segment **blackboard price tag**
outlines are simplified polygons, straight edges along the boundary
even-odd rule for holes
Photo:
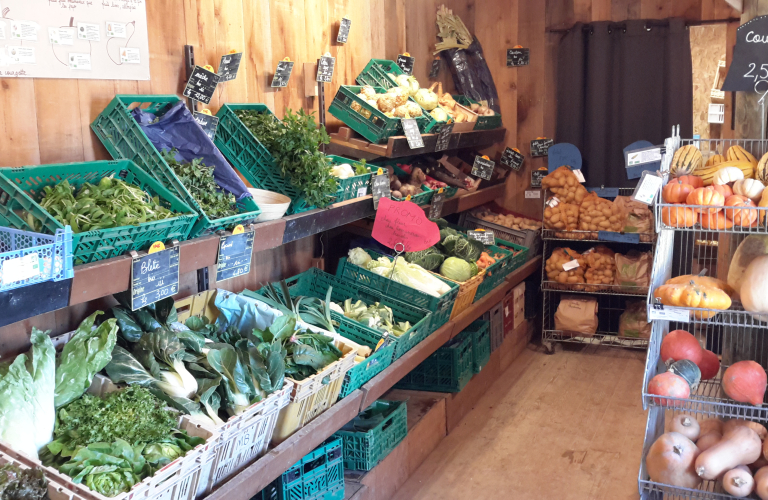
[[[542,188],[542,179],[548,175],[548,170],[535,170],[531,172],[531,188]]]
[[[403,129],[410,149],[417,149],[425,147],[418,125],[415,119],[401,119]]]
[[[434,59],[432,62],[430,71],[429,76],[430,79],[435,79],[438,77],[441,65],[440,60],[441,59]]]
[[[507,147],[503,153],[500,159],[500,163],[516,171],[520,170],[523,164],[524,160],[524,156],[518,150]]]
[[[271,85],[272,88],[282,88],[287,87],[292,71],[295,62],[292,62],[286,58],[285,60],[279,62],[276,69]]]
[[[337,43],[346,43],[348,40],[349,33],[351,25],[351,20],[345,17],[343,17],[340,23],[339,31],[337,37]]]
[[[137,310],[147,305],[152,304],[177,293],[179,289],[179,257],[180,251],[178,245],[170,248],[143,256],[134,258],[132,262],[131,283],[132,283],[131,296],[132,310]]]
[[[378,209],[379,200],[382,198],[386,198],[391,199],[391,194],[389,177],[386,172],[381,169],[372,177],[372,183],[371,185],[374,209]]]
[[[486,157],[482,156],[476,156],[471,173],[471,175],[487,180],[491,179],[495,166],[495,162]]]
[[[495,244],[495,237],[493,232],[485,230],[480,229],[478,230],[471,230],[467,231],[468,238],[476,240],[486,245],[491,245]]]
[[[605,241],[625,243],[630,243],[639,244],[640,240],[640,235],[637,233],[627,233],[625,234],[616,232],[608,231],[598,231],[598,241]]]
[[[218,255],[216,281],[222,281],[250,273],[255,231],[251,230],[243,233],[223,236],[220,239],[219,251]]]
[[[320,58],[317,71],[316,81],[322,83],[331,83],[334,71],[335,63],[335,58],[326,53],[325,55]]]
[[[437,192],[433,196],[430,207],[429,216],[427,216],[431,219],[436,219],[441,217],[443,207],[445,199],[445,193],[444,188],[439,188]]]
[[[242,58],[242,53],[230,53],[221,57],[218,74],[219,74],[220,78],[219,82],[227,82],[236,79],[239,68]]]
[[[586,188],[590,192],[594,192],[598,196],[602,198],[616,198],[619,194],[619,188],[605,188],[603,187],[599,188],[591,187]]]
[[[515,47],[507,50],[507,67],[516,67],[529,65],[530,57],[530,49],[526,48],[519,47]]]
[[[531,157],[540,157],[548,155],[548,149],[554,144],[554,140],[545,138],[539,138],[531,141]]]
[[[727,75],[721,90],[726,91],[739,91],[756,92],[762,95],[768,88],[768,53],[765,49],[764,41],[768,32],[768,16],[758,16],[739,27],[736,36],[736,43],[734,47],[733,56]]]
[[[406,75],[412,75],[413,70],[415,61],[415,58],[410,56],[410,54],[406,52],[405,54],[399,54],[396,63]]]
[[[450,141],[454,126],[454,123],[450,123],[442,126],[438,135],[436,142],[435,151],[443,151],[448,149]]]
[[[212,140],[214,139],[219,120],[219,118],[206,113],[198,112],[194,112],[193,116],[195,120],[201,127],[209,138]]]
[[[215,92],[216,87],[219,82],[220,76],[212,71],[199,66],[195,66],[183,92],[183,96],[187,97],[205,104],[209,104]]]

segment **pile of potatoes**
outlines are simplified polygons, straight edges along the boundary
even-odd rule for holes
[[[611,201],[598,197],[594,192],[586,196],[579,208],[579,229],[583,231],[609,231],[620,232],[624,226],[624,215],[621,209]]]
[[[586,261],[581,254],[569,248],[556,248],[545,264],[545,271],[549,280],[564,284],[578,284],[585,283],[585,271],[587,267]],[[563,266],[570,263],[577,261],[579,266],[572,269],[566,270]]]
[[[562,166],[542,179],[542,187],[549,190],[556,195],[560,202],[569,203],[580,205],[588,193],[587,189],[579,183],[579,181],[575,174],[566,166]]]
[[[474,212],[473,215],[478,218],[485,221],[496,224],[516,230],[532,230],[536,231],[542,227],[542,223],[525,217],[517,216],[510,214],[498,214],[486,209],[485,210]]]
[[[575,204],[565,203],[555,198],[550,198],[544,210],[544,227],[548,229],[555,229],[563,231],[574,231],[578,229],[579,213],[579,205]]]
[[[586,283],[591,284],[610,285],[614,284],[616,271],[615,253],[604,245],[599,245],[582,254],[586,260],[587,268],[585,275]]]

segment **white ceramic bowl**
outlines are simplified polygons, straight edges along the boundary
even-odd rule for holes
[[[277,193],[259,189],[252,188],[248,188],[255,202],[261,210],[261,213],[255,222],[261,222],[279,219],[285,214],[289,207],[291,200],[287,196]]]

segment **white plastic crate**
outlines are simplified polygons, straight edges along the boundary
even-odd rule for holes
[[[50,500],[81,500],[82,497],[73,492],[68,490],[60,484],[48,478],[48,496]],[[0,452],[0,466],[11,464],[17,466],[23,470],[31,468],[31,467],[7,454]]]

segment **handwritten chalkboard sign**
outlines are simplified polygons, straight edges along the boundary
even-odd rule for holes
[[[495,166],[495,162],[487,158],[480,156],[476,156],[471,173],[471,175],[487,180],[491,179]]]
[[[372,178],[372,183],[371,185],[374,209],[378,209],[379,201],[380,199],[385,198],[391,199],[391,193],[389,177],[385,171],[381,175],[375,174]]]
[[[294,64],[294,62],[288,61],[280,61],[277,66],[271,85],[272,88],[282,88],[287,87],[288,82],[290,78]]]
[[[425,148],[422,136],[417,123],[415,119],[401,119],[403,129],[410,149]]]
[[[531,172],[531,188],[542,188],[542,179],[548,175],[548,170],[535,170]]]
[[[523,164],[524,160],[524,155],[514,149],[507,147],[503,153],[500,159],[500,163],[516,171],[520,170]]]
[[[431,203],[428,217],[431,219],[436,219],[441,217],[444,203],[445,199],[445,193],[444,188],[439,188],[437,192],[433,196]]]
[[[214,139],[219,120],[219,118],[214,116],[199,112],[194,112],[193,115],[195,120],[201,127],[209,138],[212,140]]]
[[[493,231],[481,230],[471,230],[466,232],[469,239],[477,240],[486,245],[491,245],[495,244],[495,237]]]
[[[247,274],[250,272],[253,249],[254,237],[254,231],[250,231],[239,234],[223,236],[220,239],[219,251],[218,255],[216,281],[221,281]]]
[[[732,61],[721,91],[743,91],[764,93],[768,88],[768,84],[760,82],[768,81],[768,50],[766,50],[765,40],[768,40],[768,16],[759,16],[740,26],[737,31]]]
[[[450,123],[442,126],[438,135],[435,148],[435,151],[443,151],[448,149],[450,141],[454,126],[454,123]]]
[[[318,65],[316,80],[317,82],[326,83],[331,83],[334,71],[335,63],[335,58],[329,55],[325,55],[320,58]]]
[[[429,78],[432,79],[436,79],[438,76],[440,70],[441,62],[440,64],[440,59],[434,59],[431,64],[431,70],[430,68]]]
[[[215,92],[216,86],[218,85],[220,77],[219,75],[200,66],[195,66],[191,75],[183,92],[183,96],[187,97],[205,104],[209,104]]]
[[[524,66],[529,65],[530,49],[526,48],[513,48],[507,50],[507,67],[515,67]]]
[[[221,57],[218,74],[219,74],[220,78],[219,82],[227,82],[236,79],[239,68],[242,58],[242,53],[231,53],[233,54],[228,54]]]
[[[415,61],[415,58],[407,54],[399,54],[396,63],[406,75],[412,75],[413,70]]]
[[[131,281],[132,285],[131,292],[131,298],[132,310],[136,310],[177,293],[179,288],[179,247],[176,246],[165,250],[139,257],[133,259],[132,266]]]
[[[547,156],[549,147],[553,145],[554,141],[551,139],[542,138],[544,139],[536,139],[531,141],[531,157],[538,157]]]
[[[351,25],[351,20],[346,17],[341,19],[339,30],[337,37],[337,43],[345,43],[347,42]]]

